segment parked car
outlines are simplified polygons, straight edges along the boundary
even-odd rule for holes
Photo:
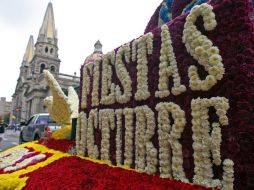
[[[59,125],[54,121],[53,121],[48,113],[41,113],[33,115],[26,123],[21,123],[21,130],[19,139],[19,143],[27,142],[37,140],[41,138],[41,137],[45,137],[46,133],[51,133],[57,130],[61,129],[61,126]]]

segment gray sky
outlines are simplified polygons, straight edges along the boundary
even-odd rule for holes
[[[103,45],[103,52],[106,53],[127,42],[142,35],[149,20],[155,10],[162,0],[75,0],[69,1],[65,0],[50,0],[53,4],[55,23],[58,33],[59,58],[61,59],[60,73],[71,74],[75,72],[80,76],[80,67],[83,63],[86,57],[93,52],[95,42],[99,39]],[[49,0],[0,0],[0,59],[1,63],[0,76],[0,97],[6,97],[9,102],[14,92],[19,73],[19,68],[21,64],[30,35],[33,35],[35,43],[41,26]]]

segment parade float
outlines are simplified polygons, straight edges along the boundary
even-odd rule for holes
[[[65,126],[61,132],[41,141],[21,145],[0,154],[0,189],[138,189],[204,189],[208,188],[223,189],[254,189],[254,149],[252,143],[254,135],[254,116],[253,112],[254,96],[254,63],[253,54],[254,36],[251,1],[245,0],[173,0],[165,0],[155,11],[145,30],[145,34],[117,48],[91,63],[82,64],[80,86],[79,109],[77,114],[77,97],[72,94],[69,98],[63,94],[49,73],[45,72],[53,97],[46,100],[52,118]],[[77,116],[76,141],[62,139],[68,136],[67,127],[71,125],[72,111]]]

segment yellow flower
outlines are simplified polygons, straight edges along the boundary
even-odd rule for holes
[[[57,140],[62,139],[68,139],[70,137],[71,133],[71,125],[66,125],[68,126],[65,126],[61,129],[54,132],[53,131],[52,137]]]
[[[0,190],[13,190],[13,189],[17,190],[21,190],[26,185],[26,181],[29,177],[20,178],[20,176],[36,170],[41,167],[43,167],[63,157],[71,156],[68,154],[53,150],[46,147],[42,145],[36,144],[36,142],[29,142],[31,143],[26,143],[12,148],[0,153],[1,154],[25,147],[30,147],[34,149],[36,151],[43,153],[49,153],[53,154],[53,155],[44,161],[38,163],[34,165],[32,165],[24,169],[18,170],[12,173],[0,174]]]

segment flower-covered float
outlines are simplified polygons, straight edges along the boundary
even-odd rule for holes
[[[1,154],[0,166],[3,165],[0,177],[0,189],[10,189],[14,187],[18,189],[161,189],[203,189],[208,188],[225,189],[254,189],[254,149],[252,143],[254,137],[253,128],[254,71],[253,48],[254,42],[251,1],[245,0],[164,0],[154,13],[145,30],[145,34],[130,42],[125,44],[91,63],[82,65],[81,72],[80,94],[78,120],[76,134],[76,151],[79,156],[75,156],[47,148],[59,149],[59,144],[63,145],[60,150],[65,151],[75,143],[71,141],[50,139],[42,142],[21,145]],[[68,118],[65,123],[71,119],[71,112],[51,106],[53,112],[58,113],[56,118],[66,114]]]

